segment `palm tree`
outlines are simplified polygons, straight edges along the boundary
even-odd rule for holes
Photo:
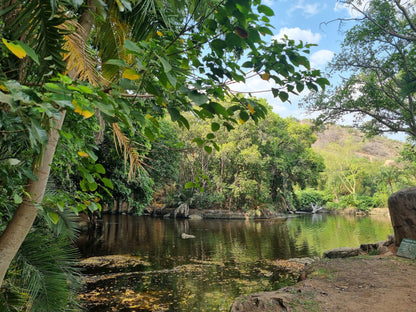
[[[40,84],[59,74],[67,71],[70,78],[86,80],[93,85],[100,84],[104,86],[108,83],[103,77],[109,77],[111,72],[106,66],[97,66],[94,61],[123,57],[122,45],[125,38],[135,36],[141,40],[149,35],[156,25],[167,27],[160,12],[166,10],[167,1],[142,1],[132,8],[130,13],[119,13],[129,9],[130,3],[126,1],[108,1],[105,7],[101,1],[88,0],[80,7],[73,6],[77,1],[62,2],[46,0],[24,1],[11,0],[2,4],[1,18],[4,23],[0,35],[10,40],[19,40],[32,47],[39,60],[39,66],[27,59],[22,60],[12,57],[1,59],[3,78],[17,80],[22,84],[33,85]],[[45,139],[46,143],[43,151],[35,151],[33,169],[36,179],[30,180],[26,187],[26,194],[31,194],[31,197],[25,196],[17,211],[0,238],[0,285],[12,259],[28,233],[38,213],[38,205],[42,202],[50,168],[58,141],[60,130],[64,121],[66,110],[60,110],[60,116],[53,116],[54,123],[50,128]],[[132,27],[127,24],[130,20]]]

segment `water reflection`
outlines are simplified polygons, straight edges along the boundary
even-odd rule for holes
[[[270,279],[270,260],[321,255],[325,250],[345,246],[357,246],[362,243],[376,242],[384,239],[393,232],[388,218],[381,219],[345,217],[317,214],[290,218],[286,220],[269,220],[257,221],[235,220],[177,220],[127,216],[105,216],[94,233],[85,233],[80,237],[79,246],[83,257],[118,254],[137,255],[151,263],[146,272],[138,272],[117,278],[116,283],[95,291],[97,296],[111,296],[109,306],[99,305],[90,311],[176,311],[227,311],[233,299],[241,294],[273,289],[279,286]],[[180,238],[182,232],[194,235],[195,239],[184,240]],[[155,271],[164,269],[163,273]]]

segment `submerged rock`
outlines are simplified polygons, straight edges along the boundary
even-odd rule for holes
[[[151,265],[147,262],[142,260],[141,258],[129,255],[110,255],[106,256],[102,256],[86,258],[81,260],[79,265],[82,269],[83,273],[87,274],[91,274],[114,273],[121,272],[142,271],[145,267]]]

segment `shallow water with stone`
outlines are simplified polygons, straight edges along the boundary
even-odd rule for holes
[[[394,233],[388,217],[358,217],[315,214],[268,220],[179,220],[129,216],[105,216],[93,233],[83,233],[79,240],[79,248],[83,258],[90,258],[96,270],[86,271],[84,283],[85,287],[81,296],[88,311],[228,311],[234,299],[241,295],[267,290],[274,290],[293,282],[291,276],[276,272],[276,263],[280,259],[321,256],[324,251],[339,247],[353,247],[386,239],[386,235]],[[182,233],[193,235],[194,238],[183,239]]]

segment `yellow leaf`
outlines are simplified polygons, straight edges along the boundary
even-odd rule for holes
[[[265,72],[265,74],[264,72],[261,76],[262,79],[268,81],[270,78],[270,74]]]
[[[117,6],[118,4],[119,10],[120,12],[124,12],[124,8],[125,9],[123,4],[122,4],[120,0],[116,0]]]
[[[6,86],[5,86],[2,84],[0,84],[0,90],[7,92],[9,91]]]
[[[77,104],[75,100],[73,100],[72,103],[75,108],[75,112],[81,115],[85,118],[87,119],[94,115],[94,112],[92,112],[88,110],[84,110],[78,105]]]
[[[167,107],[165,103],[163,101],[162,104],[164,107]]]
[[[244,120],[240,118],[239,120],[240,124],[244,124],[246,122]]]
[[[21,59],[26,56],[26,53],[24,49],[20,45],[12,43],[13,42],[9,42],[4,38],[2,38],[2,40],[3,42],[10,51],[19,58]]]
[[[162,37],[163,35],[164,34],[160,31],[158,31],[156,32],[158,36]]]
[[[140,78],[140,76],[132,69],[128,69],[124,70],[124,71],[122,75],[122,77],[130,80],[136,80]]]
[[[254,115],[255,111],[254,108],[249,104],[248,103],[248,108],[252,115],[253,113]]]
[[[83,151],[79,151],[78,154],[79,156],[88,158],[89,156],[89,154]]]

